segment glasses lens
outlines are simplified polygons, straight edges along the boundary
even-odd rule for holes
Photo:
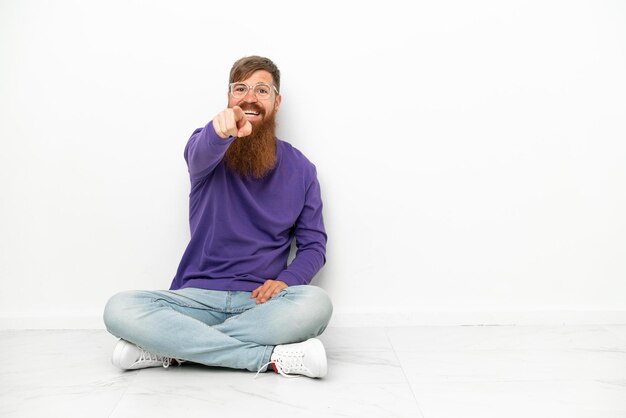
[[[234,97],[238,98],[242,98],[243,97],[247,94],[248,90],[248,86],[244,83],[235,83],[231,85],[231,93]]]
[[[254,90],[255,95],[260,99],[264,99],[269,97],[271,92],[271,88],[268,84],[262,83],[258,83],[260,84],[255,85]]]

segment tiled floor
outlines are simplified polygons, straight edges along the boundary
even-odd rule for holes
[[[102,331],[0,331],[0,417],[277,417],[424,417],[428,418],[511,417],[589,418],[626,417],[626,326],[599,326],[552,327],[508,326],[379,328],[329,328],[321,338],[326,346],[329,362],[329,375],[320,381],[307,378],[287,379],[273,373],[265,373],[253,380],[253,373],[186,364],[181,367],[157,368],[126,372],[119,371],[110,364],[110,355],[116,339]]]

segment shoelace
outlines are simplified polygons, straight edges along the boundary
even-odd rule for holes
[[[161,362],[164,368],[168,368],[172,363],[172,361],[176,361],[179,365],[185,361],[181,360],[175,359],[169,357],[161,356],[154,354],[143,349],[141,349],[141,354],[137,362],[147,361],[148,362]]]
[[[300,351],[293,351],[291,352],[285,352],[277,355],[275,360],[271,360],[267,363],[260,367],[254,377],[255,379],[261,371],[267,366],[274,364],[278,373],[285,377],[292,378],[300,377],[305,372],[311,374],[310,370],[303,365],[303,360],[304,353]],[[299,375],[289,375],[289,373],[296,373]]]

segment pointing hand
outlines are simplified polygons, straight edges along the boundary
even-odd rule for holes
[[[244,137],[250,135],[252,132],[252,125],[248,120],[243,110],[239,106],[235,106],[232,108],[228,108],[216,115],[213,119],[213,126],[218,136],[225,139],[232,136],[235,137]]]

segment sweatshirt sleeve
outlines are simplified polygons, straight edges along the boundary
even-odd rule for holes
[[[196,129],[189,139],[184,152],[184,156],[187,163],[191,179],[197,179],[208,175],[218,164],[222,159],[228,148],[235,138],[231,137],[224,139],[218,136],[214,129],[211,121],[203,128]]]
[[[297,220],[295,227],[295,236],[297,249],[296,256],[288,267],[278,275],[277,280],[281,280],[290,286],[309,284],[314,276],[324,265],[326,261],[326,249],[327,235],[325,231],[323,220],[322,211],[323,206],[321,198],[320,186],[314,170],[313,179],[306,192],[303,210]]]

